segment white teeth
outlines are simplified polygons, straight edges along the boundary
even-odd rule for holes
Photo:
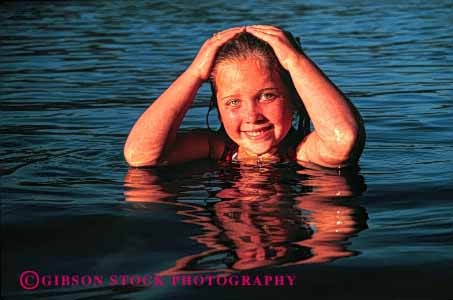
[[[258,136],[264,133],[264,131],[255,131],[253,132],[247,132],[247,135],[254,137]]]
[[[265,129],[257,131],[245,131],[245,134],[250,137],[257,137],[263,134],[268,130],[271,128],[265,128]]]

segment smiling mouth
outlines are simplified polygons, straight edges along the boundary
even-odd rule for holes
[[[263,128],[259,130],[247,131],[243,131],[244,134],[248,137],[252,139],[258,139],[262,137],[274,127],[271,124],[270,126]]]

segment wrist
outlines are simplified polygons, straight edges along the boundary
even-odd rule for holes
[[[204,80],[193,66],[188,67],[186,70],[183,74],[187,79],[196,83],[196,84],[201,86],[202,84],[205,80]]]
[[[297,52],[288,59],[286,65],[288,72],[292,73],[293,70],[298,69],[299,69],[306,64],[309,60],[307,56],[305,56],[305,54]]]

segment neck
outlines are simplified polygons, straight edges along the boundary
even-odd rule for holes
[[[269,151],[265,153],[259,155],[248,151],[242,148],[238,148],[238,158],[240,161],[244,161],[246,162],[259,164],[265,162],[276,162],[280,161],[280,157],[279,155],[278,148],[273,148]]]

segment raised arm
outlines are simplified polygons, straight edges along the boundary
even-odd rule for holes
[[[132,166],[155,166],[165,161],[169,163],[186,161],[205,157],[209,155],[208,133],[202,131],[185,134],[176,134],[177,130],[194,99],[198,90],[204,81],[208,79],[217,50],[227,41],[245,28],[232,28],[215,35],[206,41],[192,63],[183,74],[178,77],[163,94],[152,103],[136,122],[129,134],[124,149],[124,155],[127,162]]]
[[[272,26],[257,26],[247,27],[247,31],[270,44],[281,64],[290,74],[299,95],[313,123],[314,129],[300,144],[297,149],[297,160],[304,162],[309,162],[328,167],[339,167],[357,163],[364,146],[365,132],[362,119],[356,108],[313,62],[303,53],[297,50],[292,46],[284,32],[280,29]]]

